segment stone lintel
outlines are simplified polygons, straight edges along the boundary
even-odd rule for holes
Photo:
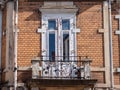
[[[64,1],[57,2],[59,1],[55,1],[51,2],[44,2],[44,5],[42,7],[41,6],[39,10],[43,13],[75,13],[79,10],[78,9],[73,3],[73,1],[69,2],[71,1],[68,2]]]
[[[49,9],[42,9],[41,7],[40,11],[44,13],[75,13],[79,10],[77,9],[68,9],[70,8],[66,9],[53,9],[47,8]]]

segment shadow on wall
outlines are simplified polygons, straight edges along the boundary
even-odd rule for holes
[[[93,0],[88,1],[90,0],[85,0],[83,1],[78,1],[80,2],[75,1],[74,3],[78,8],[79,9],[78,14],[80,14],[93,7],[96,5],[102,5],[102,1],[104,0],[101,0],[97,1]],[[102,11],[100,10],[96,10],[98,9],[94,10],[97,12]]]
[[[25,19],[27,21],[39,21],[41,17],[41,13],[40,13],[39,9],[43,4],[43,2],[37,2],[33,1],[35,2],[24,2],[25,5],[21,4],[19,6],[19,12],[32,12],[34,13]],[[82,0],[78,2],[77,0],[74,0],[74,3],[78,8],[79,9],[78,14],[82,13],[88,9],[96,5],[103,4],[100,2],[104,0],[94,1],[96,0],[89,0],[91,1],[87,0],[82,1]],[[35,4],[36,3],[38,4]]]
[[[39,9],[34,9],[32,12],[34,13],[32,14],[25,19],[25,21],[40,21],[41,17],[41,12],[40,14]]]
[[[111,10],[112,8],[112,15],[115,15],[119,13],[120,5],[119,3],[117,3],[113,2],[112,5]]]
[[[31,70],[29,71],[19,71],[18,74],[18,83],[27,83],[25,82],[32,78],[32,71]]]

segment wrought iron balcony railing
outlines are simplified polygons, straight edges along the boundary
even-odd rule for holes
[[[32,78],[34,79],[43,78],[47,79],[45,78],[58,79],[79,79],[77,78],[82,79],[89,79],[91,78],[91,74],[90,67],[91,60],[87,58],[75,57],[76,56],[72,57],[74,56],[64,57],[66,56],[60,57],[61,56],[57,57],[59,56],[55,57],[37,57],[32,60]]]

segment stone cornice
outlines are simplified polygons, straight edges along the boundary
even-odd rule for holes
[[[63,1],[58,2],[60,1],[54,2],[56,1],[52,1],[50,2],[44,2],[44,5],[42,7],[41,6],[39,10],[44,13],[76,13],[78,10],[78,8],[74,5],[72,1],[70,3],[70,1],[68,2],[66,1],[67,2]]]

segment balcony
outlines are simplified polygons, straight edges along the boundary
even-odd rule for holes
[[[29,86],[33,85],[37,86],[41,85],[45,86],[43,85],[54,86],[73,86],[78,85],[93,87],[94,85],[97,81],[96,79],[92,79],[91,76],[90,63],[92,62],[91,60],[87,58],[75,57],[37,57],[33,59],[32,58],[31,64],[32,62],[32,79],[29,80],[28,83]]]

